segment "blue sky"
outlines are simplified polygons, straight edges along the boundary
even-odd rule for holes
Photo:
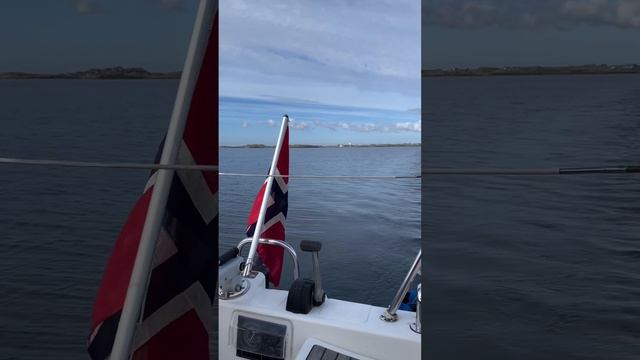
[[[329,104],[401,110],[417,108],[420,104],[420,2],[416,0],[350,0],[286,0],[272,1],[250,0],[221,1],[221,32],[220,39],[221,93],[228,96],[259,98],[265,97],[292,98]]]
[[[387,139],[413,140],[418,133],[420,90],[419,68],[527,65],[558,65],[600,63],[640,63],[640,0],[426,0],[423,7],[417,0],[270,0],[226,0],[221,2],[221,95],[230,98],[245,98],[275,101],[285,108],[304,102],[336,106],[335,111],[344,107],[382,111],[369,119],[358,117],[338,119],[316,116],[296,117],[312,125],[295,130],[310,142],[323,143],[340,134],[340,138],[357,137],[363,142],[383,142]],[[181,69],[193,23],[197,2],[192,0],[6,0],[0,4],[0,71],[59,72],[111,66],[141,66],[153,71],[172,71]],[[238,129],[226,128],[224,133],[258,131],[258,124],[265,124],[272,116],[266,114],[259,118],[247,118],[236,123],[221,121]],[[401,131],[395,126],[413,121],[414,126]],[[346,124],[332,130],[326,130],[338,122]]]
[[[265,136],[269,129],[279,122],[282,113],[290,113],[292,120],[291,142],[300,144],[379,143],[420,143],[420,105],[420,2],[416,0],[387,0],[383,1],[353,0],[285,0],[273,1],[251,0],[221,1],[220,46],[220,92],[224,97],[221,103],[221,132],[223,144],[272,143],[277,136]],[[255,100],[240,103],[241,98]]]
[[[290,144],[334,145],[341,144],[420,143],[421,122],[419,109],[408,110],[387,110],[324,104],[320,103],[287,99],[253,99],[230,97],[222,97],[220,101],[220,135],[223,145],[263,144],[272,145],[276,142],[283,113],[287,112],[290,118]]]
[[[75,0],[3,0],[0,4],[0,71],[55,72],[76,71],[94,67],[125,66],[139,66],[158,71],[174,71],[182,67],[195,15],[195,1],[147,0],[111,0],[107,1]]]
[[[268,143],[272,138],[260,138],[260,127],[268,131],[270,120],[278,120],[282,113],[289,112],[294,120],[292,139],[298,134],[298,143],[331,144],[351,140],[355,143],[419,142],[420,124],[420,50],[420,0],[270,0],[226,0],[220,2],[220,95],[229,99],[256,99],[279,104],[278,116],[256,108],[253,118],[222,112],[221,121],[222,144]],[[181,69],[191,32],[197,4],[196,0],[77,0],[53,1],[7,0],[0,6],[0,71],[56,72],[73,71],[95,67],[124,66],[140,66],[152,71],[173,71]],[[295,115],[293,107],[305,113]],[[331,106],[330,111],[315,105]],[[266,102],[250,102],[254,107]]]
[[[422,9],[423,66],[434,67],[538,64],[627,63],[640,61],[640,0],[425,0]],[[158,71],[172,71],[181,68],[195,14],[196,0],[2,0],[0,7],[0,71],[58,72],[113,65],[139,66]],[[302,0],[298,1],[261,1],[267,3],[314,5],[320,3],[336,7],[333,13],[305,14],[303,10],[287,11],[277,8],[278,14],[290,14],[292,23],[307,24],[309,15],[335,19],[326,26],[350,26],[356,20],[369,17],[370,23],[366,26],[380,36],[387,34],[389,26],[375,26],[376,12],[388,18],[405,11],[402,5],[396,8],[394,0],[376,1],[341,0],[319,1]],[[400,43],[398,48],[402,48],[419,36],[410,36],[407,41],[400,40],[401,28],[386,38]],[[237,19],[225,22],[236,30],[243,21]],[[244,0],[222,1],[223,10],[231,3],[246,4]],[[256,18],[256,14],[243,14],[236,9],[236,17]],[[239,38],[252,31],[246,28]],[[265,32],[263,38],[273,33]]]

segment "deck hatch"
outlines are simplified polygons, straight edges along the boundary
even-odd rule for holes
[[[350,357],[319,345],[314,345],[309,353],[306,358],[306,360],[359,360],[356,358]]]

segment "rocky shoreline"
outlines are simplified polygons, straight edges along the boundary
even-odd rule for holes
[[[121,67],[112,67],[110,68],[97,68],[84,71],[66,73],[48,74],[35,73],[17,72],[10,72],[0,73],[0,80],[5,79],[180,79],[181,72],[170,72],[166,73],[160,72],[149,72],[143,68],[133,67],[129,68]]]

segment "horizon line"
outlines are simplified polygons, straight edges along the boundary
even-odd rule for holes
[[[51,76],[57,76],[86,73],[93,71],[108,70],[133,71],[142,72],[151,75],[178,75],[182,73],[182,70],[161,71],[149,71],[146,67],[137,65],[126,66],[118,65],[113,66],[95,67],[87,67],[83,69],[71,71],[54,71],[36,72],[13,70],[0,71],[0,75],[7,75],[11,74],[22,75]],[[640,66],[640,62],[628,62],[624,63],[585,63],[566,65],[552,64],[542,65],[538,64],[520,65],[464,65],[451,65],[427,66],[421,67],[421,71],[430,70],[455,69],[469,69],[492,68],[526,68],[539,67],[546,68],[569,67],[585,67],[590,66],[594,67],[609,66]]]
[[[423,143],[369,143],[365,144],[343,143],[337,144],[290,144],[289,147],[292,148],[311,148],[334,147],[410,147],[421,146]],[[219,145],[220,148],[272,148],[276,145],[258,144],[244,144],[242,145]]]

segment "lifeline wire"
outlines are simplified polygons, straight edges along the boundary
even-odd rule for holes
[[[209,165],[205,165],[157,164],[127,163],[86,162],[78,161],[54,160],[30,159],[6,158],[0,158],[0,164],[9,165],[34,165],[49,166],[72,167],[99,168],[126,169],[163,169],[186,170],[214,171],[218,171],[218,166]]]
[[[254,177],[263,178],[267,176],[302,179],[370,179],[374,180],[419,179],[424,175],[431,176],[524,176],[561,175],[617,174],[640,173],[640,165],[628,165],[626,166],[601,167],[561,168],[498,169],[480,168],[451,168],[429,169],[423,170],[420,175],[377,176],[359,175],[273,175],[240,173],[220,172],[219,176]],[[77,161],[7,158],[0,158],[0,165],[25,165],[71,167],[98,168],[123,169],[164,169],[218,172],[218,166],[208,165],[162,164],[128,163],[86,162]]]

